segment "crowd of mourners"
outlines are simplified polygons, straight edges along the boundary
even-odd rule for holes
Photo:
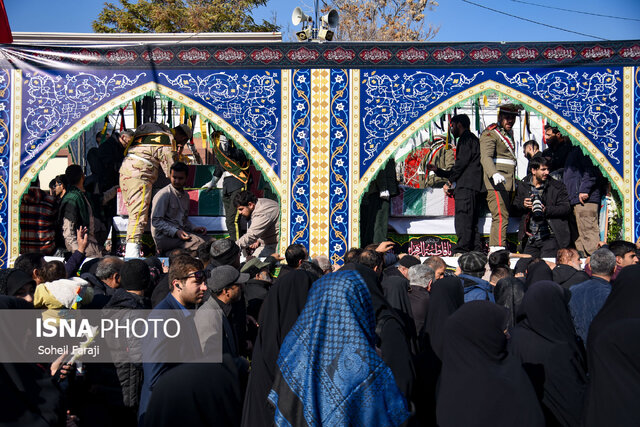
[[[241,264],[240,249],[232,239],[210,239],[201,245],[196,256],[181,248],[170,252],[168,269],[156,257],[126,260],[111,256],[84,260],[90,243],[85,229],[76,230],[77,248],[66,261],[46,261],[43,253],[22,253],[12,268],[0,270],[0,309],[42,309],[42,316],[61,317],[68,310],[92,310],[195,309],[191,322],[198,338],[181,350],[193,360],[211,351],[211,325],[207,325],[206,309],[220,313],[222,322],[213,326],[213,335],[222,336],[222,363],[87,363],[81,358],[71,365],[62,357],[45,364],[7,363],[0,364],[1,425],[172,426],[366,425],[513,426],[632,426],[640,419],[636,398],[640,385],[640,268],[635,244],[616,240],[595,250],[583,267],[575,249],[559,249],[554,263],[537,258],[520,258],[513,269],[509,252],[470,252],[460,256],[455,271],[436,255],[422,261],[410,255],[394,253],[390,242],[349,250],[342,266],[335,265],[325,256],[310,257],[303,245],[292,244],[283,257],[252,258]]]

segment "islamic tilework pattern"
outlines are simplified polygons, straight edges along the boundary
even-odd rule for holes
[[[330,69],[312,69],[311,74],[311,105],[312,109],[311,120],[311,179],[310,183],[311,201],[311,248],[315,254],[329,254],[329,220],[330,208],[329,203],[330,159]]]
[[[349,190],[348,181],[349,177],[349,71],[341,69],[331,69],[330,110],[331,114],[330,123],[330,169],[331,167],[329,193],[331,210],[329,223],[330,227],[329,236],[329,255],[333,264],[342,264],[346,252],[349,228],[349,204],[348,200]]]
[[[456,71],[431,73],[426,71],[400,70],[383,71],[377,70],[362,72],[362,101],[364,108],[361,115],[361,123],[362,133],[361,144],[360,179],[376,158],[391,141],[405,128],[424,114],[437,103],[465,89],[484,73],[483,71],[466,71],[465,74]]]
[[[293,181],[291,186],[290,243],[297,243],[302,244],[309,249],[309,221],[310,199],[310,161],[311,107],[310,103],[311,93],[311,81],[309,68],[302,70],[294,70],[292,78],[291,105],[291,177]]]
[[[11,104],[10,77],[9,71],[2,69],[0,72],[0,268],[5,268],[7,265],[7,256],[8,252],[7,239],[9,235],[8,212],[8,196],[9,198],[8,184],[10,181],[10,148],[9,144],[11,128],[10,111]]]
[[[633,106],[634,115],[633,124],[633,129],[632,133],[633,137],[633,150],[635,159],[634,164],[634,177],[633,181],[634,187],[634,202],[635,226],[633,238],[635,242],[640,236],[640,159],[640,67],[635,67],[633,75]]]
[[[25,72],[23,83],[23,93],[24,101],[21,164],[21,178],[40,154],[60,135],[71,125],[79,120],[98,105],[116,97],[145,77],[146,73],[133,74],[129,76],[123,74],[78,72],[74,74],[47,74],[40,72]]]
[[[583,131],[598,149],[605,155],[616,170],[622,175],[624,162],[623,155],[620,145],[622,138],[622,99],[621,68],[593,69],[589,68],[569,71],[559,70],[549,72],[521,71],[513,74],[497,71],[498,79],[503,79],[511,86],[545,103],[575,126]]]
[[[159,73],[161,83],[202,103],[237,129],[255,147],[271,166],[276,174],[280,177],[280,168],[279,164],[280,154],[279,136],[280,132],[280,82],[277,74],[266,70],[264,71],[222,72],[191,72],[187,73],[167,72]]]

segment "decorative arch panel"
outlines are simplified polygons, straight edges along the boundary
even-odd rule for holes
[[[326,254],[339,264],[349,247],[359,245],[359,201],[369,182],[398,146],[422,127],[459,105],[490,92],[511,99],[553,122],[589,155],[623,196],[624,238],[635,241],[640,233],[640,129],[640,91],[637,65],[640,58],[640,43],[635,41],[598,43],[438,44],[403,43],[303,44],[294,43],[264,44],[73,47],[0,46],[0,264],[5,265],[17,255],[19,198],[47,160],[85,128],[131,100],[154,91],[202,115],[238,142],[272,183],[281,198],[281,253],[289,243],[303,243],[313,255]]]

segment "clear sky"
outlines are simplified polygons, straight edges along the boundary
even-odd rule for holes
[[[609,40],[640,39],[640,0],[478,0],[467,0],[486,7],[499,10],[523,18]],[[439,42],[456,41],[539,41],[598,40],[591,37],[563,31],[524,21],[488,10],[461,0],[439,0],[440,6],[427,14],[428,20],[441,29],[433,41]],[[91,23],[101,11],[104,0],[4,0],[12,31],[49,32],[92,32]],[[301,6],[306,13],[311,14],[313,0],[268,0],[268,4],[255,12],[256,17],[268,19],[275,13],[278,24],[282,26],[283,38],[288,40],[288,34],[295,29],[291,24],[291,13],[295,6]],[[526,4],[533,3],[554,7],[577,10],[594,14],[607,15],[635,19],[624,20],[557,10]]]

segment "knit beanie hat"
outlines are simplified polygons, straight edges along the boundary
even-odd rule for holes
[[[421,263],[419,259],[413,256],[409,255],[405,255],[400,259],[398,263],[402,266],[408,268]]]
[[[150,270],[147,264],[140,259],[131,259],[125,263],[120,272],[121,279],[120,280],[120,287],[126,290],[131,290],[142,291],[148,289],[151,279]]]

